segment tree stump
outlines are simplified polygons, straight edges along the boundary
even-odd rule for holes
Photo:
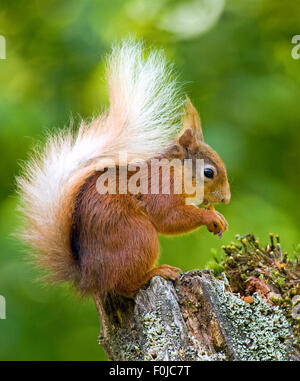
[[[122,297],[109,297],[104,301],[95,296],[95,302],[99,315],[101,327],[99,342],[106,352],[109,360],[173,360],[177,361],[192,360],[300,360],[299,352],[296,348],[297,343],[290,326],[282,311],[277,307],[273,307],[265,303],[258,294],[254,294],[250,303],[244,300],[240,296],[229,291],[227,280],[224,275],[224,281],[217,280],[209,270],[200,271],[196,270],[182,274],[177,281],[169,281],[157,276],[152,279],[148,286],[138,291],[134,300],[127,299]]]

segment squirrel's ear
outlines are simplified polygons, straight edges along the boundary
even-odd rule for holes
[[[187,105],[186,112],[183,118],[183,128],[182,135],[186,129],[192,129],[196,140],[200,141],[204,141],[204,140],[202,132],[201,123],[199,115],[189,98],[187,100]]]
[[[185,148],[191,147],[194,141],[195,141],[194,134],[194,130],[191,128],[185,128],[181,133],[178,138],[178,141],[181,146]]]

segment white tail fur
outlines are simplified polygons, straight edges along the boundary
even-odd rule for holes
[[[109,112],[88,123],[82,122],[77,133],[68,131],[49,138],[43,153],[36,153],[26,167],[23,175],[18,181],[22,204],[22,212],[26,220],[26,230],[22,236],[38,253],[36,260],[43,266],[51,270],[56,280],[73,280],[77,268],[70,249],[70,233],[74,200],[81,185],[90,173],[96,169],[93,159],[97,159],[97,168],[106,157],[117,160],[119,151],[127,152],[130,159],[146,160],[160,153],[168,146],[180,127],[182,110],[185,100],[179,93],[179,88],[171,67],[167,65],[162,52],[152,51],[147,54],[141,42],[126,41],[115,46],[108,60],[108,77],[110,104]]]

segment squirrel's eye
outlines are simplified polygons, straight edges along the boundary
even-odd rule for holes
[[[205,168],[204,171],[204,176],[208,178],[213,178],[214,176],[214,171],[210,168]]]

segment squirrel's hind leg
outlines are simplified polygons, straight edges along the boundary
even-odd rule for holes
[[[124,240],[122,250],[118,253],[114,253],[114,259],[113,260],[114,266],[111,270],[116,276],[112,292],[132,298],[137,290],[147,283],[153,277],[157,275],[167,279],[176,279],[179,275],[180,269],[168,265],[164,265],[154,268],[158,258],[159,250],[158,234],[154,226],[148,219],[143,216],[136,216],[129,219],[125,225],[124,221],[119,221],[118,234],[124,237],[131,237],[127,240]],[[130,221],[131,231],[128,231],[128,223]]]
[[[134,297],[136,293],[140,288],[146,284],[155,276],[160,276],[166,279],[174,280],[178,278],[180,273],[181,269],[172,266],[166,265],[162,265],[158,267],[151,270],[147,273],[145,275],[140,281],[140,283],[135,285],[135,290],[118,290],[117,292],[118,294],[128,298],[134,298]]]

